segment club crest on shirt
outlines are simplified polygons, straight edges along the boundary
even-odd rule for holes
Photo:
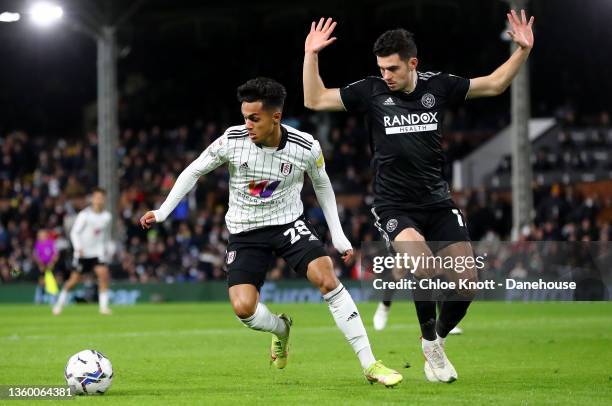
[[[435,104],[435,98],[431,93],[427,93],[422,96],[421,101],[422,105],[427,108],[432,108]]]
[[[236,257],[236,250],[227,252],[226,259],[226,264],[229,265],[234,262],[234,261]]]
[[[290,163],[288,163],[283,162],[280,166],[280,171],[282,175],[286,176],[290,174],[292,170],[292,166],[294,166]]]
[[[397,228],[398,224],[398,223],[397,219],[391,219],[387,222],[386,227],[387,232],[392,232]]]

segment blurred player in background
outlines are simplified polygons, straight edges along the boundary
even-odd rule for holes
[[[105,209],[106,192],[100,188],[95,188],[91,196],[91,205],[79,212],[70,232],[70,238],[74,253],[74,269],[71,273],[69,278],[64,284],[58,299],[53,309],[53,314],[59,315],[62,311],[68,296],[68,292],[78,284],[83,273],[94,272],[98,280],[99,310],[101,314],[110,315],[108,290],[110,278],[110,273],[107,265],[110,258],[110,250],[112,217],[110,212]]]
[[[496,96],[505,91],[530,53],[534,41],[532,29],[533,17],[528,21],[523,9],[520,18],[513,9],[507,16],[511,29],[509,34],[518,47],[509,59],[488,76],[469,79],[439,72],[418,72],[417,48],[412,34],[402,28],[384,32],[373,45],[381,77],[368,77],[340,89],[327,89],[319,75],[318,53],[337,39],[331,35],[337,23],[330,19],[312,23],[310,32],[306,39],[303,78],[305,106],[314,110],[347,111],[366,113],[368,120],[375,172],[373,213],[376,225],[390,249],[408,254],[460,258],[472,257],[473,253],[464,216],[452,200],[449,187],[442,175],[444,156],[441,144],[444,112],[447,108],[458,105],[468,98]],[[453,292],[448,292],[438,316],[429,290],[416,289],[414,293],[415,305],[422,333],[422,348],[425,359],[424,370],[429,381],[451,382],[457,379],[457,373],[444,352],[444,339],[463,317],[476,293],[473,289],[458,289]],[[440,270],[419,268],[413,274],[418,279],[443,277],[456,283],[460,280],[472,282],[477,280],[476,268],[472,267],[462,272],[445,272],[441,275]]]
[[[54,268],[59,256],[54,239],[47,229],[42,229],[37,232],[37,238],[34,247],[33,257],[38,269],[40,273],[39,282],[35,296],[35,303],[43,303],[44,291],[52,295],[57,295],[57,284],[53,272]]]
[[[287,363],[289,337],[292,321],[288,315],[271,313],[259,299],[259,292],[274,258],[281,257],[299,274],[305,277],[320,290],[337,324],[358,357],[366,377],[371,382],[379,382],[387,386],[394,386],[402,380],[401,375],[385,366],[374,358],[366,331],[353,299],[335,275],[332,262],[315,230],[304,216],[300,193],[302,189],[305,172],[309,176],[331,233],[333,245],[346,262],[352,257],[352,248],[342,229],[338,215],[334,192],[326,171],[320,145],[311,135],[281,124],[282,111],[286,94],[285,88],[273,79],[257,78],[248,81],[238,88],[238,98],[245,124],[230,127],[181,173],[165,201],[158,210],[147,212],[141,219],[142,226],[148,228],[154,223],[164,221],[182,199],[194,186],[199,178],[223,164],[228,164],[230,176],[229,209],[225,218],[230,234],[226,257],[229,296],[235,314],[244,325],[254,330],[272,333],[271,362],[278,368],[284,368]]]

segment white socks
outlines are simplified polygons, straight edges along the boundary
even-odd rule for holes
[[[338,327],[344,334],[349,343],[358,357],[363,369],[367,368],[376,362],[372,352],[366,331],[355,304],[348,291],[340,284],[337,288],[323,296],[329,307]],[[285,322],[276,315],[270,312],[268,308],[262,303],[258,303],[254,314],[246,319],[238,319],[244,324],[251,329],[260,331],[269,332],[281,337],[287,335],[287,330]]]
[[[438,341],[436,340],[430,341],[422,337],[421,340],[422,347],[423,351],[430,350]]]
[[[99,291],[99,307],[100,311],[109,311],[109,297],[108,290],[104,291]],[[57,312],[61,311],[65,304],[67,300],[68,295],[68,291],[62,289],[56,302],[53,309]]]
[[[380,312],[389,313],[390,311],[390,306],[386,306],[383,302],[380,302],[378,305],[377,310],[375,311]]]
[[[437,343],[444,347],[445,342],[445,338],[443,338],[438,335],[437,334],[437,339],[433,341],[426,340],[425,338],[421,338],[422,347],[423,351],[428,350]]]
[[[363,369],[366,369],[376,361],[372,352],[366,331],[355,304],[351,296],[341,283],[337,288],[323,296],[326,301],[339,329],[343,332],[347,340],[357,355]]]
[[[248,327],[254,330],[269,332],[281,337],[286,336],[287,332],[286,323],[278,316],[270,312],[268,308],[262,303],[258,303],[254,314],[248,318],[239,320]]]
[[[54,306],[54,309],[59,310],[61,310],[65,304],[65,303],[67,299],[68,293],[66,290],[62,289],[58,298]]]
[[[99,291],[99,309],[102,311],[107,311],[108,309],[109,299],[108,290],[104,291]]]

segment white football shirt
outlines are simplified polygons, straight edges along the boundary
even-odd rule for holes
[[[90,205],[79,213],[70,232],[70,238],[74,251],[75,258],[97,258],[104,263],[108,259],[111,227],[112,216],[109,211],[104,210],[96,213]],[[82,252],[81,256],[78,252]]]
[[[225,218],[228,230],[234,234],[265,227],[290,223],[303,214],[303,206],[300,196],[304,179],[304,173],[308,173],[314,184],[323,176],[327,178],[324,167],[324,162],[319,143],[309,134],[285,125],[281,125],[282,136],[279,148],[268,148],[255,145],[249,138],[244,124],[228,128],[224,134],[207,147],[205,151],[183,171],[177,180],[174,188],[160,208],[154,212],[158,221],[165,219],[176,206],[180,200],[194,185],[197,178],[213,170],[223,164],[227,163],[230,175],[229,189],[230,187],[229,208]]]

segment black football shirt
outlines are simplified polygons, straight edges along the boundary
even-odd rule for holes
[[[374,186],[374,207],[381,209],[402,209],[431,208],[448,204],[450,197],[450,189],[442,174],[445,160],[441,145],[444,114],[446,109],[464,101],[469,87],[469,79],[439,72],[418,72],[416,88],[413,92],[409,93],[391,91],[381,77],[368,77],[340,89],[341,98],[346,111],[366,113],[373,155],[372,167],[375,171]]]

